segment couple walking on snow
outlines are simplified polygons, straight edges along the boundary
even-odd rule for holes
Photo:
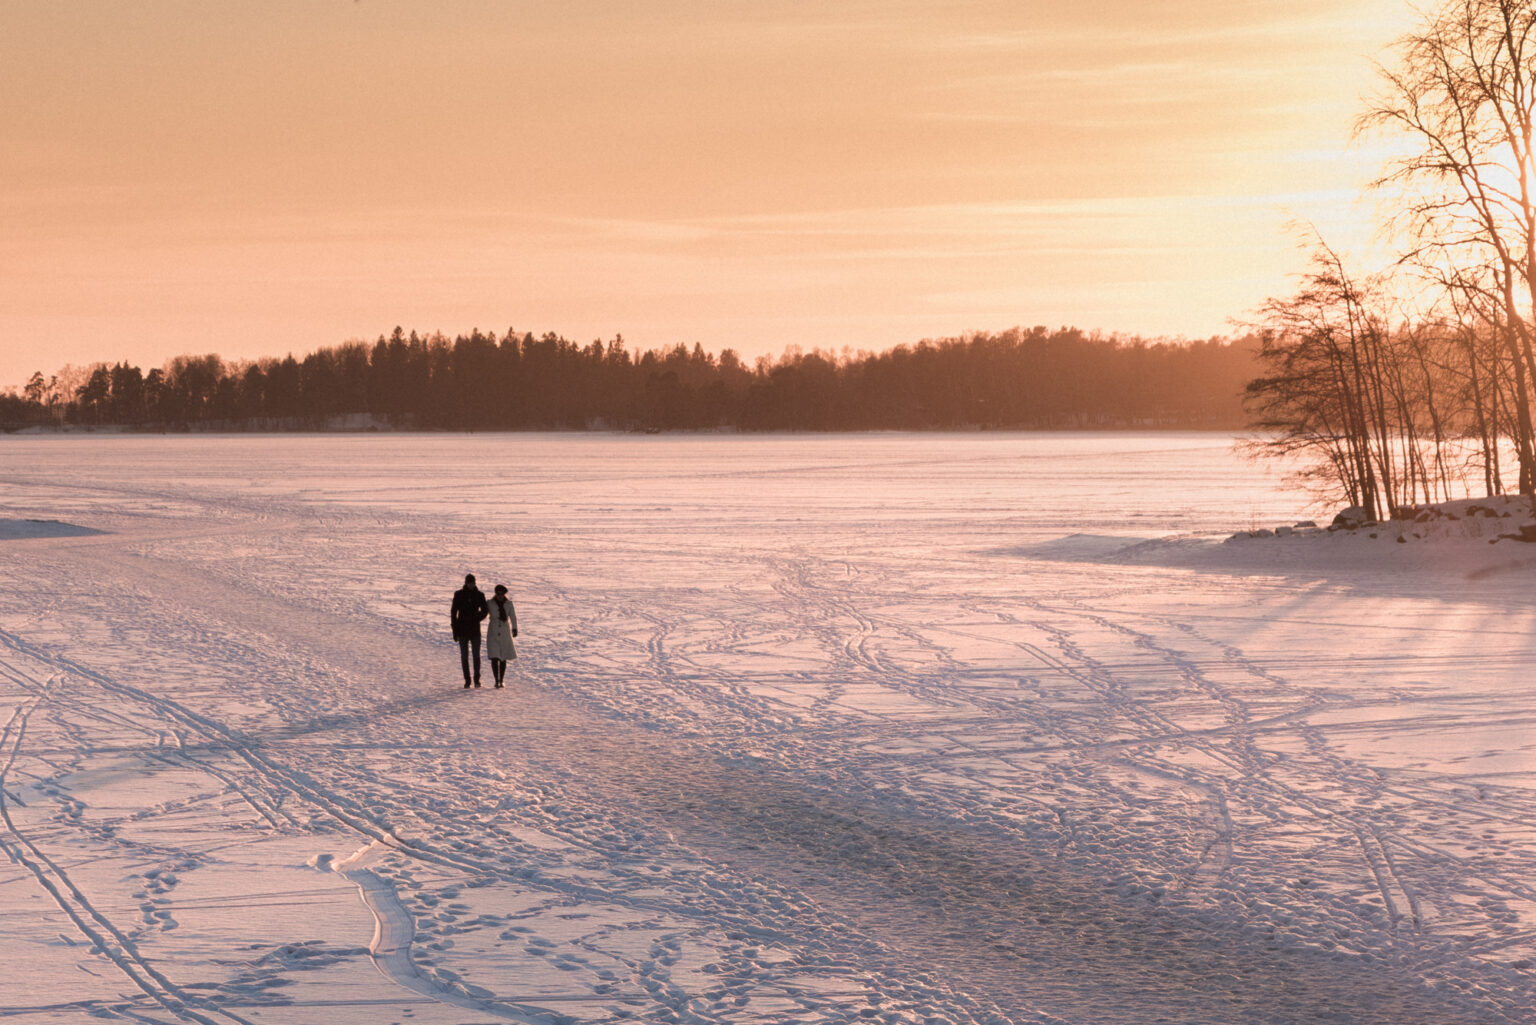
[[[504,585],[495,585],[493,598],[489,602],[476,585],[475,577],[471,574],[465,577],[464,587],[454,593],[450,613],[453,635],[460,647],[465,688],[481,686],[480,656],[481,642],[480,622],[489,618],[486,635],[486,653],[491,665],[496,688],[503,688],[507,662],[517,657],[512,639],[517,636],[517,622],[514,608]],[[471,651],[473,655],[473,674],[471,670]]]

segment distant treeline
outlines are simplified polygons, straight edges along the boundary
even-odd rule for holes
[[[698,345],[632,354],[620,338],[580,345],[553,334],[420,335],[398,329],[372,343],[352,342],[296,357],[230,363],[215,355],[179,357],[146,373],[126,363],[66,369],[48,379],[37,372],[20,393],[0,394],[0,422],[10,427],[32,424],[115,425],[146,429],[319,430],[364,422],[399,429],[580,429],[810,431],[889,429],[1159,427],[1240,428],[1245,422],[1240,395],[1255,370],[1256,341],[1152,342],[1038,327],[897,346],[889,351],[840,355],[795,349],[747,364],[730,348],[715,356]]]

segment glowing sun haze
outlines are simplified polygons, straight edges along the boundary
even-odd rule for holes
[[[488,0],[271,2],[8,0],[0,8],[0,386],[64,365],[126,359],[149,368],[176,354],[281,355],[406,328],[556,331],[579,342],[622,333],[633,347],[687,344],[759,354],[788,346],[873,349],[976,329],[1065,324],[1150,335],[1222,333],[1302,265],[1287,220],[1304,216],[1345,247],[1364,237],[1365,212],[1353,202],[1376,159],[1348,139],[1381,49],[1410,23],[1407,4],[1382,0],[878,2],[691,0],[534,3]]]

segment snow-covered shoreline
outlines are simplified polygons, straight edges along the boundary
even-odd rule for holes
[[[1418,585],[1429,588],[1536,570],[1536,515],[1527,496],[1497,496],[1420,506],[1412,516],[1372,522],[1350,509],[1323,527],[1314,519],[1229,533],[1221,530],[1156,536],[1073,533],[1032,544],[1001,547],[998,554],[1053,561],[1179,567],[1217,573],[1271,572],[1361,582],[1365,577],[1408,573],[1417,578]]]
[[[1340,511],[1326,527],[1319,527],[1315,521],[1306,521],[1273,529],[1263,528],[1235,533],[1227,541],[1236,543],[1273,538],[1303,540],[1330,535],[1352,542],[1386,540],[1402,544],[1414,542],[1476,542],[1495,544],[1501,541],[1536,542],[1536,501],[1529,496],[1499,495],[1426,504],[1402,511],[1399,515],[1383,521],[1370,520],[1363,509],[1352,507]]]

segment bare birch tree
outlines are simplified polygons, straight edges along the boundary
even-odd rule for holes
[[[1257,453],[1301,458],[1300,481],[1326,493],[1337,489],[1350,504],[1362,507],[1371,520],[1395,508],[1397,463],[1391,443],[1379,363],[1385,331],[1380,317],[1372,311],[1369,290],[1352,280],[1338,254],[1319,241],[1312,267],[1293,296],[1269,300],[1260,311],[1261,348],[1257,356],[1265,374],[1247,384],[1246,399],[1254,425],[1261,433],[1247,444]]]
[[[1405,260],[1426,270],[1448,288],[1465,290],[1457,308],[1481,316],[1481,328],[1495,340],[1493,374],[1474,377],[1480,387],[1505,373],[1513,379],[1508,396],[1508,422],[1519,465],[1519,491],[1536,495],[1536,441],[1532,431],[1531,388],[1536,381],[1533,334],[1536,330],[1536,32],[1536,4],[1526,0],[1451,0],[1427,15],[1421,28],[1400,40],[1396,67],[1381,69],[1386,89],[1360,119],[1361,130],[1384,130],[1405,135],[1412,149],[1391,165],[1375,187],[1392,202],[1409,243]]]

